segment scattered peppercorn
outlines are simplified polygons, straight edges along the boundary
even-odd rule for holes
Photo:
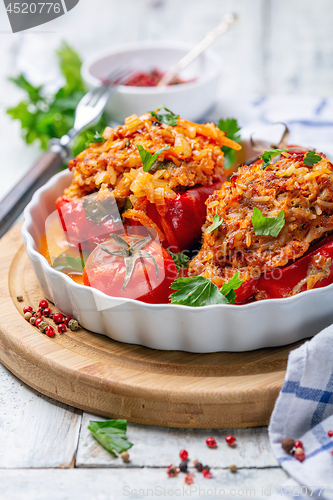
[[[41,300],[39,303],[39,307],[43,309],[48,308],[48,302],[45,300]]]
[[[236,473],[237,471],[237,469],[236,465],[233,464],[228,467],[229,469],[232,473]]]
[[[294,446],[296,448],[300,448],[304,449],[303,444],[300,440],[296,440],[298,441],[295,441]]]
[[[50,316],[52,312],[50,308],[48,307],[46,307],[43,311],[43,315],[46,317],[50,317]]]
[[[305,460],[306,457],[305,454],[304,450],[300,447],[296,448],[296,449],[294,453],[294,456],[297,460],[301,462]]]
[[[30,306],[25,306],[23,309],[23,313],[30,312],[32,311],[32,307]]]
[[[32,325],[35,325],[36,318],[35,317],[31,317],[30,320],[29,320]]]
[[[188,459],[187,459],[185,460],[184,460],[180,463],[179,468],[181,472],[186,473],[187,473],[188,469]]]
[[[64,323],[60,323],[57,328],[59,333],[62,333],[66,331],[66,325]]]
[[[56,324],[64,322],[63,321],[63,315],[60,313],[55,313],[53,316],[53,320]]]
[[[123,462],[128,463],[129,461],[129,453],[127,451],[123,451],[120,455],[121,459],[122,457]]]
[[[328,437],[333,437],[333,430],[329,430],[327,434],[328,434]]]
[[[295,445],[295,441],[293,439],[289,438],[284,438],[281,443],[281,445],[283,449],[286,453],[290,453],[292,449],[293,449]]]
[[[236,441],[236,438],[231,435],[227,435],[225,439],[228,445],[230,446],[234,446]]]
[[[213,448],[217,447],[217,445],[216,441],[213,437],[209,437],[206,439],[206,443],[209,448]]]
[[[202,462],[201,464],[199,461],[195,461],[194,464],[196,469],[200,472],[202,472],[203,468]]]
[[[50,326],[46,321],[42,320],[39,324],[38,327],[42,333],[45,333],[46,328],[49,326]]]
[[[174,465],[169,465],[171,466],[167,467],[167,473],[169,477],[174,477],[178,475],[179,471]]]
[[[52,337],[56,334],[55,333],[54,328],[50,325],[49,325],[45,328],[45,332],[44,332],[47,336]]]
[[[193,477],[194,473],[187,473],[185,479],[185,483],[189,485],[193,484],[194,480]]]
[[[179,452],[179,456],[182,461],[186,460],[188,457],[188,452],[186,450],[182,450]]]
[[[39,319],[40,317],[41,319],[41,312],[36,312],[35,315],[35,317]]]
[[[71,319],[68,323],[68,328],[72,331],[77,331],[80,327],[80,326],[77,320],[73,319]]]
[[[212,477],[212,473],[210,471],[209,465],[208,467],[207,465],[203,467],[202,472],[203,476],[208,479]]]
[[[16,299],[17,297],[17,301],[22,302],[23,300],[23,296],[21,295],[17,295]]]
[[[32,318],[32,314],[31,312],[27,312],[25,314],[24,312],[24,317],[27,321],[31,320],[29,319]]]
[[[68,326],[68,324],[71,319],[73,319],[69,316],[66,316],[64,319],[64,323],[66,326],[67,328]]]
[[[39,325],[43,320],[41,318],[37,318],[35,322],[35,326],[38,327],[39,327]]]

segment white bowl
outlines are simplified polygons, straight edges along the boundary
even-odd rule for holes
[[[314,289],[289,298],[260,301],[241,306],[233,305],[215,305],[198,308],[168,304],[154,305],[130,299],[126,301],[108,296],[96,289],[77,284],[66,275],[53,269],[38,251],[40,239],[45,232],[45,220],[55,209],[55,200],[70,183],[72,176],[71,171],[64,171],[51,178],[44,186],[37,190],[24,212],[25,221],[22,228],[23,239],[41,290],[62,312],[76,318],[83,327],[122,342],[138,344],[153,348],[165,350],[181,350],[200,353],[223,351],[244,351],[267,347],[285,345],[313,335],[333,322],[333,284],[323,288]]]
[[[185,80],[196,78],[193,82],[164,87],[142,87],[120,86],[110,99],[107,105],[106,110],[113,120],[123,124],[125,118],[135,113],[139,115],[155,109],[159,106],[164,105],[183,118],[193,121],[197,121],[204,117],[213,107],[216,102],[220,69],[220,59],[218,55],[208,49],[180,73]],[[121,45],[99,52],[85,61],[82,66],[82,76],[88,88],[94,87],[100,83],[100,79],[108,76],[112,70],[121,66],[145,71],[155,68],[165,71],[171,67],[192,48],[191,44],[182,42],[162,41],[147,41]]]

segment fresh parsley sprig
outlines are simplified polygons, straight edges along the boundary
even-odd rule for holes
[[[169,250],[168,251],[168,252],[172,258],[176,266],[178,272],[180,269],[181,268],[188,268],[188,262],[190,261],[190,257],[185,254],[181,252],[176,253],[176,254]]]
[[[177,121],[179,117],[180,116],[176,114],[164,106],[160,106],[160,107],[155,109],[155,110],[150,112],[152,116],[156,118],[159,122],[164,123],[170,126],[177,126],[178,122]],[[156,113],[161,110],[163,109],[167,112],[165,113]]]
[[[228,282],[224,284],[221,290],[207,278],[199,276],[179,278],[169,286],[170,288],[177,291],[170,295],[170,300],[172,304],[185,305],[196,307],[218,304],[229,304],[234,302],[236,297],[234,290],[238,289],[243,282],[238,272]]]
[[[218,128],[226,133],[226,136],[230,139],[238,143],[240,142],[241,137],[238,133],[240,130],[237,120],[233,118],[229,118],[225,119],[220,119],[218,123]],[[230,168],[235,161],[236,156],[235,155],[235,151],[227,146],[224,146],[220,149],[224,152],[225,160],[224,168],[226,169]]]
[[[284,152],[286,152],[289,150],[287,149],[274,149],[276,150],[265,151],[263,154],[258,157],[263,160],[263,162],[261,168],[263,170],[265,170],[271,162],[272,159],[277,156]]]
[[[311,167],[318,163],[322,158],[314,151],[309,151],[304,157],[304,164]]]
[[[217,228],[223,223],[223,218],[219,218],[221,217],[219,215],[215,213],[213,219],[213,223],[210,225],[206,231],[206,233],[210,233]]]
[[[165,150],[169,149],[171,147],[169,146],[165,146],[159,150],[154,154],[152,154],[148,151],[144,149],[142,145],[137,145],[137,148],[139,152],[143,165],[143,169],[145,172],[149,172],[150,168],[159,155]]]
[[[253,215],[251,219],[255,234],[258,235],[270,236],[277,237],[285,224],[285,213],[283,209],[276,218],[265,217],[258,208],[254,207],[253,210]]]
[[[7,113],[13,118],[21,122],[22,135],[27,145],[39,140],[40,146],[44,150],[48,148],[49,142],[52,138],[60,138],[64,135],[73,127],[76,107],[86,91],[80,72],[82,61],[76,52],[64,43],[57,52],[61,72],[64,79],[64,85],[54,94],[48,93],[46,85],[34,86],[22,74],[14,78],[10,78],[10,81],[23,90],[26,94],[25,98],[15,106],[7,109]],[[103,131],[107,124],[104,113],[98,124],[82,133],[75,139],[72,151],[75,156],[86,148],[87,136],[87,131],[94,132],[96,128]]]
[[[125,451],[133,446],[126,438],[127,425],[127,421],[122,419],[115,420],[108,420],[103,422],[97,421],[90,421],[88,428],[92,433],[93,437],[109,452],[114,456]]]

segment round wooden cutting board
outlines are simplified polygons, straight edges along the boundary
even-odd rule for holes
[[[159,351],[135,345],[124,344],[83,329],[73,332],[69,330],[52,338],[47,337],[23,318],[23,307],[30,304],[36,309],[43,296],[38,286],[27,256],[20,234],[20,226],[16,226],[0,240],[0,262],[0,359],[5,366],[25,383],[44,394],[67,404],[111,418],[124,418],[132,422],[172,427],[207,428],[245,427],[267,424],[283,382],[289,351],[300,344],[241,353],[226,353],[196,354],[177,351]],[[19,303],[16,298],[20,293],[25,300]]]

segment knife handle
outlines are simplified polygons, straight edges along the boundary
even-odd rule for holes
[[[46,182],[49,178],[60,170],[63,164],[64,155],[62,153],[60,147],[57,152],[51,150],[43,154],[25,175],[5,197],[0,203],[0,237],[4,235],[5,233],[15,221],[30,200],[34,192]]]

